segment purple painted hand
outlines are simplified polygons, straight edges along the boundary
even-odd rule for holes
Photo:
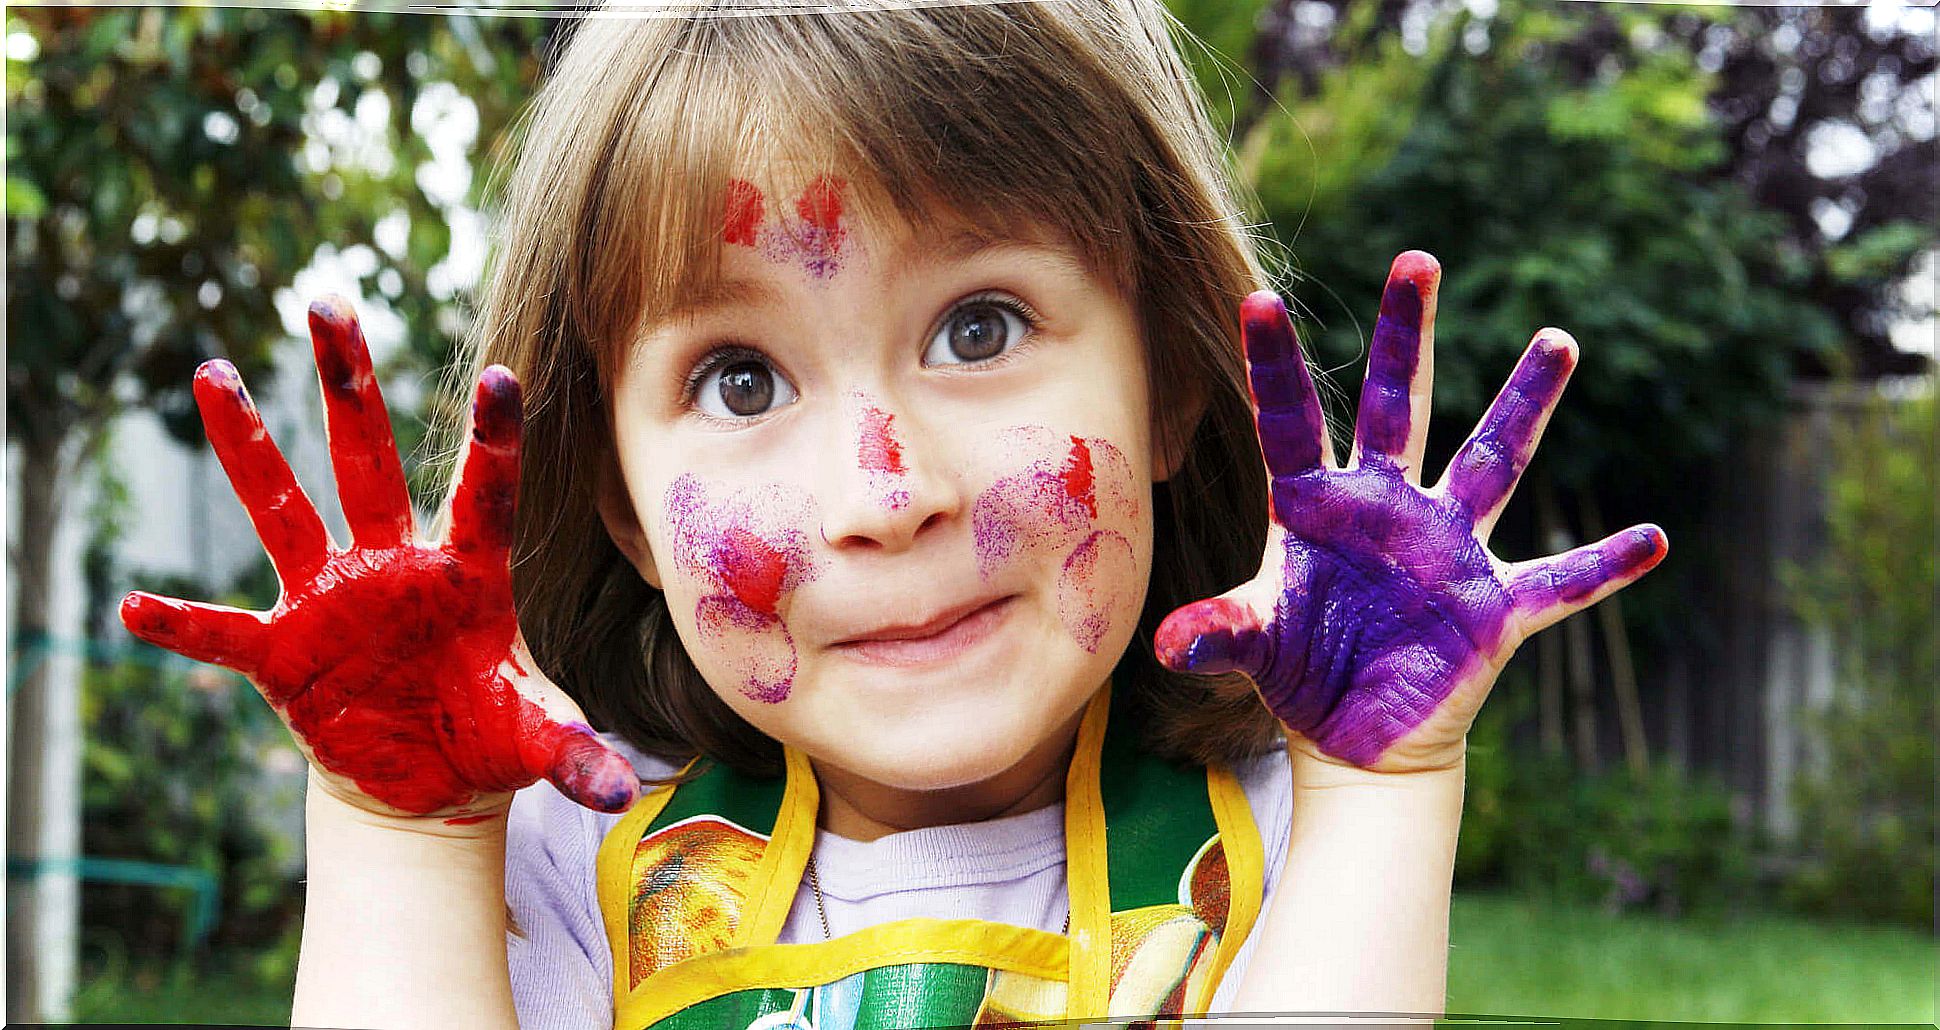
[[[1253,680],[1264,702],[1291,731],[1334,760],[1386,772],[1442,768],[1461,760],[1469,727],[1502,666],[1525,638],[1633,582],[1664,558],[1668,541],[1656,525],[1639,525],[1562,554],[1518,563],[1501,562],[1486,547],[1488,536],[1529,460],[1577,358],[1576,343],[1559,329],[1540,330],[1494,403],[1433,489],[1419,485],[1432,377],[1432,330],[1440,268],[1431,255],[1411,250],[1394,260],[1376,324],[1350,462],[1336,464],[1317,396],[1282,301],[1270,292],[1255,293],[1242,304],[1242,324],[1259,436],[1271,482],[1269,542],[1260,572],[1247,584],[1172,612],[1156,633],[1156,654],[1170,669],[1200,673],[1243,672]]]

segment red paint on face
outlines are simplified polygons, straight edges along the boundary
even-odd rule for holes
[[[1133,490],[1139,484],[1130,462],[1120,450],[1103,438],[1058,434],[1039,426],[1020,426],[1005,434],[1025,459],[1016,471],[1002,476],[979,494],[972,507],[972,528],[980,575],[988,581],[1011,566],[1048,564],[1057,570],[1056,601],[1059,617],[1079,648],[1096,653],[1115,626],[1123,628],[1134,615],[1136,560],[1128,535],[1142,511]]]
[[[893,436],[894,416],[872,406],[863,408],[860,421],[858,460],[862,469],[899,475],[906,473],[900,444]]]
[[[845,209],[841,193],[848,187],[846,181],[836,176],[823,175],[810,182],[796,203],[797,213],[808,225],[832,234],[843,233],[840,221]]]
[[[722,240],[731,245],[754,246],[764,211],[764,199],[759,189],[752,183],[742,179],[729,179],[726,191],[726,202]]]
[[[1066,496],[1084,507],[1092,519],[1099,516],[1094,491],[1094,473],[1090,448],[1083,439],[1072,435],[1070,452],[1060,477],[1064,485]]]
[[[727,659],[739,680],[737,689],[750,698],[769,703],[784,701],[790,692],[796,661],[795,647],[779,613],[786,595],[799,583],[814,576],[806,534],[794,526],[805,519],[800,499],[773,489],[745,491],[723,501],[711,500],[698,477],[682,474],[668,487],[663,505],[673,533],[672,554],[679,570],[703,584],[694,612],[699,638],[712,652]]]
[[[732,593],[751,610],[767,615],[774,615],[788,569],[788,557],[766,540],[742,526],[729,526],[713,559],[721,579]]]

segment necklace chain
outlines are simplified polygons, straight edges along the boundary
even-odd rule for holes
[[[827,913],[823,892],[819,885],[815,857],[811,854],[806,863],[806,875],[814,897],[821,927],[824,933],[825,940],[832,940],[833,937]],[[1068,936],[1070,928],[1070,914],[1068,909],[1060,932]]]

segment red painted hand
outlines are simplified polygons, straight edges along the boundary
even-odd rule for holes
[[[273,442],[231,363],[211,360],[196,371],[194,393],[209,439],[278,572],[283,594],[272,611],[259,613],[132,592],[122,603],[121,619],[137,637],[197,660],[219,664],[245,675],[279,713],[333,794],[372,811],[466,820],[502,809],[511,792],[544,777],[577,802],[600,811],[623,811],[638,797],[638,780],[626,759],[597,739],[572,701],[534,669],[518,638],[508,560],[517,488],[522,417],[519,385],[507,369],[493,365],[480,378],[472,411],[473,428],[453,506],[449,538],[438,545],[417,542],[401,463],[361,330],[347,301],[330,296],[311,304],[309,318],[327,416],[331,455],[354,544],[338,550]]]

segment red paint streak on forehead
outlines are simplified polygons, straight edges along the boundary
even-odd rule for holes
[[[723,239],[727,244],[753,246],[756,242],[756,234],[764,212],[764,201],[761,193],[755,185],[743,179],[736,178],[728,180],[723,230]]]
[[[860,466],[867,470],[901,475],[907,471],[902,459],[901,446],[893,435],[894,416],[874,407],[866,407],[862,410],[858,459]]]
[[[751,610],[767,615],[775,615],[788,565],[788,556],[757,535],[741,526],[727,528],[713,562],[723,582],[736,597]]]
[[[1059,476],[1064,485],[1066,496],[1084,507],[1091,518],[1098,518],[1092,460],[1090,448],[1080,436],[1070,436],[1072,446]]]
[[[844,211],[842,193],[847,187],[846,180],[830,175],[822,175],[809,183],[796,203],[797,213],[805,222],[814,227],[832,233],[840,229],[839,223]]]

